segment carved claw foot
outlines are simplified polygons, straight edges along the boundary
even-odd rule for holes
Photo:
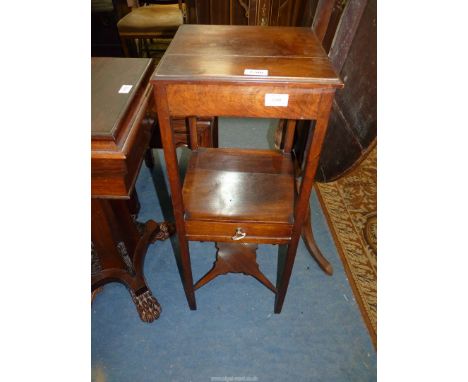
[[[142,321],[149,323],[153,322],[155,319],[159,318],[161,312],[161,308],[156,298],[152,294],[150,290],[146,290],[146,291],[138,295],[135,294],[134,291],[130,290],[130,293],[139,315]]]
[[[153,234],[150,240],[151,243],[153,243],[159,240],[161,240],[159,241],[165,240],[171,236],[175,231],[175,227],[173,223],[165,222],[161,222],[163,223],[160,223],[158,228]]]

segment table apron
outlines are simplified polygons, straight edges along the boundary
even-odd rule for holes
[[[284,85],[280,86],[276,85],[269,86],[247,85],[234,84],[230,85],[208,84],[169,84],[166,88],[170,116],[220,116],[243,117],[275,118],[290,119],[317,119],[321,96],[325,89],[315,89],[296,88]],[[288,94],[287,106],[265,106],[265,94],[283,95]]]

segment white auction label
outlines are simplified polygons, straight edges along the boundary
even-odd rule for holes
[[[265,106],[281,106],[283,107],[288,106],[288,102],[289,96],[288,94],[276,94],[269,93],[265,94]]]
[[[268,70],[254,69],[245,69],[244,71],[244,75],[262,76],[268,76]]]
[[[129,93],[133,86],[134,85],[122,85],[118,93],[122,94],[126,94]]]

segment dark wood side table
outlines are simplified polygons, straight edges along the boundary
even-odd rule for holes
[[[91,189],[92,290],[112,281],[121,282],[128,288],[141,319],[146,322],[151,322],[160,316],[160,305],[152,294],[146,283],[143,272],[144,258],[149,244],[157,240],[165,240],[174,230],[168,223],[159,224],[151,220],[143,224],[135,222],[133,216],[131,197],[136,179],[149,143],[154,117],[151,112],[151,107],[154,103],[152,87],[148,81],[154,67],[150,59],[92,58],[92,118],[91,141],[91,172],[92,176]]]
[[[184,290],[191,309],[196,309],[194,290],[204,285],[218,275],[230,272],[240,272],[253,276],[276,294],[274,312],[281,313],[299,241],[309,205],[309,200],[335,90],[343,86],[315,34],[308,28],[182,25],[152,77],[163,146],[170,185],[178,238],[180,245]],[[288,119],[283,150],[253,150],[198,147],[196,139],[196,122],[198,116],[226,116]],[[192,137],[192,152],[183,187],[181,183],[175,148],[174,134],[170,124],[172,116],[184,116],[189,118]],[[212,269],[194,285],[192,277],[188,244],[190,240],[216,242],[217,259]],[[304,166],[300,174],[291,151],[296,121],[303,119],[317,120],[310,137]],[[278,244],[280,248],[278,259],[279,276],[275,287],[261,272],[256,261],[256,248],[259,243]],[[297,193],[296,179],[299,175],[303,178]]]

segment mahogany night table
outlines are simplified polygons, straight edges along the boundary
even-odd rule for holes
[[[275,313],[281,312],[309,204],[309,200],[335,91],[343,86],[314,32],[308,28],[281,27],[182,25],[152,76],[159,122],[172,197],[178,239],[180,244],[183,285],[190,309],[196,309],[195,290],[219,275],[231,272],[243,273],[254,277],[275,293]],[[174,116],[187,116],[194,131],[198,117],[215,116],[274,118],[288,119],[282,150],[263,150],[199,147],[194,139],[191,156],[183,185],[181,181],[170,120]],[[192,277],[188,241],[213,241],[217,249],[216,260],[211,270],[194,285]],[[279,244],[278,277],[275,287],[261,272],[256,261],[257,244]],[[302,119],[315,120],[302,170],[295,165],[292,145],[296,121]],[[301,181],[296,192],[296,180],[300,177]]]
[[[173,230],[167,223],[158,224],[151,220],[143,224],[136,222],[131,212],[130,200],[136,179],[149,143],[152,127],[155,120],[151,113],[153,91],[148,81],[154,67],[151,59],[111,58],[92,58],[92,101],[91,146],[91,224],[92,290],[112,281],[122,282],[128,289],[142,321],[151,322],[160,316],[160,305],[152,294],[146,283],[143,272],[144,258],[149,244],[157,240],[165,240]]]

